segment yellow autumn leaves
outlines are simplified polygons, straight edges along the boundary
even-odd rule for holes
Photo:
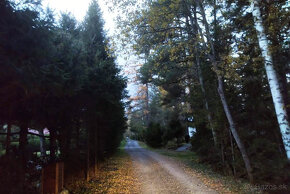
[[[140,184],[135,176],[132,162],[130,158],[126,153],[122,152],[117,154],[113,157],[110,158],[101,165],[98,171],[97,177],[88,182],[84,181],[75,181],[73,188],[72,193],[76,193],[97,194],[106,194],[104,193],[113,194],[127,194],[140,193]]]

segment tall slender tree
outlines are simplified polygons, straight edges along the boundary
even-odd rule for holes
[[[269,41],[265,33],[265,29],[264,28],[260,9],[258,0],[252,0],[251,3],[252,13],[254,20],[255,27],[262,55],[264,59],[264,63],[267,76],[269,85],[271,92],[277,118],[282,136],[283,141],[287,156],[288,160],[290,160],[290,126],[288,122],[288,118],[287,114],[286,107],[280,87],[276,71],[274,67],[273,62],[272,56],[269,47]]]

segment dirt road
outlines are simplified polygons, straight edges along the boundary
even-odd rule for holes
[[[156,194],[160,193],[165,194],[170,193],[174,194],[201,193],[217,193],[211,189],[206,186],[196,177],[194,177],[188,173],[176,162],[166,157],[151,151],[144,149],[140,147],[137,141],[132,140],[128,140],[127,144],[125,148],[132,158],[134,167],[139,180],[141,183],[141,189],[142,193],[147,194],[152,193]]]

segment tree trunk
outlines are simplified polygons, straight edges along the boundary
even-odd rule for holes
[[[94,176],[96,176],[98,169],[98,164],[97,166],[98,162],[98,150],[97,152],[98,144],[98,131],[95,131],[94,147]],[[97,128],[96,130],[98,130]]]
[[[26,160],[26,153],[27,149],[26,151],[28,140],[27,142],[28,128],[27,123],[26,125],[25,123],[21,125],[20,128],[19,146],[20,154],[22,156],[23,160],[27,161]]]
[[[242,155],[249,178],[250,182],[253,182],[252,169],[249,158],[248,156],[244,145],[240,138],[240,137],[236,129],[236,127],[233,119],[229,108],[225,97],[223,86],[223,82],[220,76],[218,76],[218,83],[219,87],[218,88],[218,92],[220,96],[224,109],[229,125],[232,133]]]
[[[53,161],[55,161],[56,157],[56,134],[55,129],[54,131],[51,127],[49,130],[50,134],[50,159]]]
[[[257,0],[252,0],[251,3],[252,10],[252,14],[254,19],[255,27],[257,33],[257,37],[259,42],[259,46],[261,50],[264,61],[265,68],[272,97],[279,126],[287,156],[288,160],[290,160],[290,129],[287,116],[286,108],[281,91],[278,80],[276,71],[273,65],[273,60],[269,49],[268,40],[263,27],[261,14],[260,9],[258,3],[260,2]]]
[[[205,27],[207,40],[211,50],[212,55],[211,53],[210,59],[212,63],[212,65],[216,73],[218,81],[218,91],[223,107],[225,113],[230,127],[230,129],[238,146],[245,164],[245,165],[250,182],[253,182],[252,168],[250,162],[249,158],[244,145],[240,138],[240,137],[236,129],[235,123],[234,121],[227,102],[224,91],[223,79],[221,75],[217,72],[218,68],[217,67],[216,56],[214,46],[212,42],[212,41],[206,17],[203,5],[201,1],[199,1],[199,5],[202,17],[203,23]],[[200,33],[202,33],[202,31],[199,27]],[[197,17],[196,20],[196,25],[198,25],[197,21]],[[202,35],[201,36],[203,39]]]
[[[145,85],[145,99],[146,113],[145,111],[146,126],[150,125],[149,124],[149,118],[150,120],[149,115],[149,85],[147,82]],[[149,50],[147,51],[145,51],[145,63],[149,62],[148,61],[149,55]]]
[[[81,148],[80,141],[80,131],[81,125],[79,120],[77,120],[76,123],[76,149],[78,154],[80,155]]]
[[[71,143],[71,132],[68,128],[67,130],[68,130],[66,138],[64,152],[65,150],[65,158],[66,158],[70,157]]]
[[[59,136],[58,135],[58,140],[62,159],[65,160],[69,157],[70,153],[70,144],[71,134],[71,130],[68,129],[66,124],[64,122],[64,124],[61,128],[61,132]]]
[[[225,159],[224,148],[224,144],[222,139],[221,141],[221,152],[222,164],[225,165]]]
[[[21,186],[23,190],[24,190],[26,186],[26,182],[27,162],[27,141],[28,127],[26,123],[22,123],[20,126],[20,130],[19,145],[20,156],[21,166],[21,170],[19,174]]]
[[[90,129],[86,129],[88,130],[87,133],[87,147],[86,162],[86,180],[89,181],[90,179]]]
[[[93,145],[92,152],[92,166],[93,164],[92,169],[93,171],[92,174],[94,178],[96,174],[96,160],[97,156],[96,145],[97,147],[96,137],[97,135],[96,136],[97,131],[96,133],[96,128],[95,126],[92,132],[92,147]]]
[[[149,124],[149,86],[147,82],[146,84],[146,122],[148,126]]]
[[[212,118],[209,109],[208,101],[206,97],[206,93],[204,85],[203,77],[201,68],[200,64],[199,51],[197,43],[194,47],[196,58],[196,62],[198,77],[204,100],[204,105],[207,111],[207,117],[212,134],[214,142],[215,147],[217,148],[218,143],[217,140],[217,135],[212,123]],[[186,10],[188,17],[190,17],[191,26],[194,27],[194,22],[190,12],[186,4],[186,2],[184,2],[185,6],[186,6]],[[190,29],[187,28],[188,35],[191,37],[192,36],[191,33]],[[186,17],[186,22],[188,28],[190,25],[188,20]],[[198,31],[197,29],[193,29],[193,32],[194,30],[197,35]]]
[[[44,136],[43,129],[39,129],[41,130],[37,130],[39,131],[39,135],[42,135],[40,136],[39,137],[40,143],[40,147],[41,157],[47,156],[46,155],[45,142],[45,138],[42,136]]]
[[[232,135],[230,129],[229,130],[229,134],[231,146],[232,161],[233,171],[233,173],[236,178],[236,172],[235,163],[234,148],[232,139]]]
[[[8,122],[7,127],[6,143],[6,153],[4,154],[9,155],[10,154],[10,150],[11,138],[10,140],[11,136],[11,126],[10,122]]]
[[[218,144],[217,135],[212,123],[212,119],[209,108],[208,103],[206,96],[206,92],[205,90],[203,78],[201,70],[199,58],[198,53],[195,54],[197,55],[196,58],[197,68],[199,79],[199,81],[203,96],[204,100],[205,107],[207,111],[207,116],[209,123],[210,129],[211,129],[214,142],[215,147],[217,148]]]

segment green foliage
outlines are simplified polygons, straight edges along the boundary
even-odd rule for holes
[[[168,128],[165,129],[162,138],[164,144],[165,144],[170,140],[177,139],[177,144],[180,144],[182,141],[179,140],[184,136],[184,132],[185,132],[184,128],[181,124],[180,121],[173,118],[173,119],[169,121],[169,123]]]
[[[197,130],[197,132],[196,132],[191,140],[192,148],[200,157],[201,160],[205,162],[218,162],[217,157],[217,153],[214,147],[212,139],[212,135],[209,129],[207,128],[205,123],[200,123],[200,124],[196,126]]]
[[[47,150],[49,148],[50,160],[78,160],[81,165],[79,170],[85,170],[87,158],[91,163],[95,163],[96,159],[100,160],[118,148],[126,128],[125,106],[122,101],[126,96],[125,88],[126,84],[125,78],[120,75],[120,69],[116,66],[113,54],[108,51],[108,45],[103,28],[103,22],[100,9],[96,1],[92,1],[85,19],[81,24],[69,14],[62,14],[59,22],[55,22],[52,11],[43,12],[40,4],[28,1],[19,6],[7,0],[0,2],[0,78],[0,115],[1,125],[9,123],[20,128],[17,145],[13,151],[17,156],[22,175],[27,173],[26,164],[28,160],[36,160],[27,152],[39,151],[39,137],[27,135],[27,128],[41,129],[48,128],[50,135],[49,142],[45,142]],[[21,187],[29,187],[29,181],[27,177],[20,181]],[[8,154],[12,154],[12,149]]]
[[[150,146],[155,148],[163,146],[162,145],[162,140],[163,130],[159,123],[150,123],[144,134],[145,138],[144,138],[146,143]]]

